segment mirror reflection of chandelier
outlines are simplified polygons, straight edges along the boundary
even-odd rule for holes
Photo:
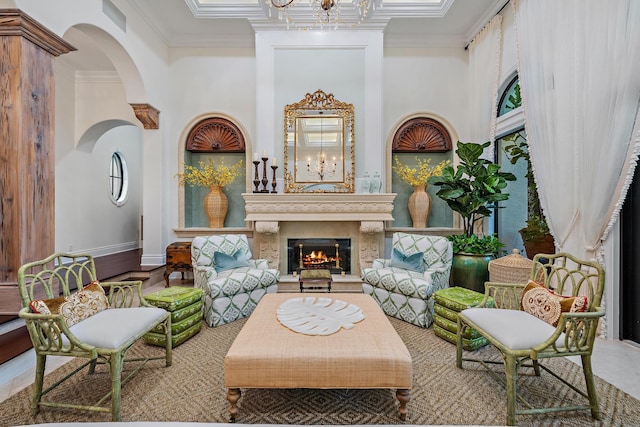
[[[366,18],[378,7],[382,7],[382,0],[309,0],[309,5],[312,11],[316,26],[322,30],[326,26],[332,27],[336,30],[339,25],[356,26]],[[263,0],[269,8],[270,17],[272,8],[278,10],[278,17],[281,21],[285,21],[289,30],[290,27],[299,28],[294,21],[291,9],[303,0]],[[357,13],[356,19],[349,19],[348,23],[346,19],[341,18],[342,3],[350,3],[355,9]]]
[[[332,176],[336,173],[337,165],[337,158],[334,156],[329,164],[326,158],[326,154],[323,149],[323,142],[324,138],[323,129],[323,120],[320,116],[320,150],[316,155],[316,159],[312,166],[311,158],[307,157],[307,171],[310,175],[312,171],[318,175],[320,182],[324,180],[325,176]]]

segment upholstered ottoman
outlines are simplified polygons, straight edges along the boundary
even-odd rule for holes
[[[150,303],[171,312],[172,330],[172,346],[176,347],[199,332],[202,327],[203,290],[196,288],[174,286],[145,296],[145,299]],[[165,336],[160,328],[157,328],[144,335],[144,340],[149,344],[161,346],[165,346]]]
[[[451,287],[434,292],[434,331],[436,335],[450,342],[455,344],[457,339],[457,314],[461,311],[467,308],[476,306],[483,300],[484,295],[472,290],[460,287]],[[488,344],[487,340],[478,334],[475,330],[468,328],[463,338],[463,348],[466,350],[474,350]]]

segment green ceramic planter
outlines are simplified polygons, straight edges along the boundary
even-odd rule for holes
[[[496,257],[492,254],[481,254],[455,253],[453,256],[450,285],[463,287],[469,289],[482,293],[484,293],[484,283],[489,280],[488,263]]]

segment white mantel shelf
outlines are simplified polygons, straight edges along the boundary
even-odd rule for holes
[[[364,221],[392,221],[393,201],[396,196],[396,193],[379,193],[373,194],[359,193],[242,193],[245,200],[246,221]]]

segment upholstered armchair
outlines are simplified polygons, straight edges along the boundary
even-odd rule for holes
[[[378,303],[386,314],[427,329],[433,322],[434,310],[433,292],[449,286],[449,278],[452,261],[452,243],[443,237],[411,234],[398,232],[393,234],[391,259],[374,259],[371,268],[362,268],[363,292],[372,296]]]
[[[212,327],[228,323],[250,315],[262,297],[267,293],[277,293],[279,278],[279,270],[270,268],[266,259],[252,259],[252,254],[246,236],[241,234],[227,234],[225,235],[199,236],[194,238],[191,246],[194,277],[194,286],[204,291],[204,297],[203,316],[207,324]]]

